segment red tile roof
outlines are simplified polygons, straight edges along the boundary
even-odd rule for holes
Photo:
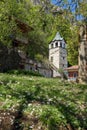
[[[72,69],[77,70],[78,70],[78,65],[76,65],[66,68],[66,70],[74,70]]]

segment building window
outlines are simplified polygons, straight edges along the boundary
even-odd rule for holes
[[[51,56],[51,62],[53,62],[53,56]]]
[[[63,57],[63,61],[65,58],[66,57]]]
[[[76,72],[72,75],[75,77],[77,77],[77,73]]]
[[[73,77],[73,72],[69,72],[69,76],[70,78]]]
[[[30,69],[31,70],[33,70],[31,66]]]
[[[53,44],[51,44],[51,48],[53,48]]]
[[[58,42],[55,43],[56,47],[58,47]]]
[[[63,48],[65,48],[65,43],[63,43]]]
[[[60,47],[62,47],[62,42],[60,42]]]

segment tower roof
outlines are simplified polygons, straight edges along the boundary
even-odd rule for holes
[[[58,40],[56,41],[61,40],[62,40],[64,39],[60,36],[59,32],[57,32],[55,37],[52,41]]]

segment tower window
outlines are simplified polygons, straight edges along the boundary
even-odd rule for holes
[[[63,42],[63,48],[65,48],[65,44]]]
[[[64,68],[64,63],[63,66]]]
[[[60,42],[60,47],[62,47],[62,42]]]
[[[53,44],[51,44],[51,48],[53,48]]]
[[[51,56],[51,62],[53,62],[53,56]]]
[[[65,58],[66,57],[63,57],[63,61]]]
[[[58,42],[54,43],[56,44],[56,47],[58,47]]]

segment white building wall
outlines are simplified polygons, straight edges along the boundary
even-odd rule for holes
[[[55,41],[50,43],[49,46],[49,60],[57,69],[61,69],[59,68],[63,69],[67,68],[67,57],[66,44],[64,41],[64,40],[60,41]],[[60,75],[57,70],[53,70],[53,77],[59,77]]]
[[[53,77],[61,77],[60,73],[58,71],[54,70],[53,71]]]
[[[59,68],[59,63],[58,65],[59,61],[59,48],[52,48],[54,49],[50,49],[49,52],[49,60],[54,66],[55,64],[55,67]],[[53,61],[51,61],[51,59],[53,56]]]
[[[59,54],[60,54],[59,58],[59,68],[65,69],[66,67],[67,69],[67,53],[66,49],[60,48],[59,52],[60,50]]]

